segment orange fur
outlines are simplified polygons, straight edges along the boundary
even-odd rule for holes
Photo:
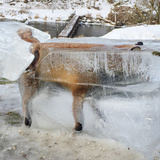
[[[116,45],[113,47],[121,49],[125,49],[126,50],[127,49],[132,51],[133,50],[141,50],[141,48],[137,45]]]
[[[105,45],[94,44],[90,44],[80,43],[41,43],[41,47],[44,48],[62,48],[60,49],[64,48],[64,49],[68,48],[72,48],[75,49],[73,48],[87,49],[95,47],[101,47]]]
[[[127,48],[131,48],[136,46],[134,45],[116,45],[113,47],[119,48],[123,48],[123,49]]]
[[[24,40],[28,42],[35,43],[39,42],[39,40],[35,39],[37,38],[32,37],[32,33],[30,29],[28,28],[26,29],[17,30],[19,31],[17,32],[20,37]]]

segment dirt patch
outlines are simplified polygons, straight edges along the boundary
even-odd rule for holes
[[[4,78],[0,78],[0,85],[11,84],[11,83],[15,83],[15,81],[10,81]]]
[[[5,120],[5,121],[11,125],[18,126],[20,126],[22,123],[23,119],[21,115],[15,112],[9,112],[4,114]]]

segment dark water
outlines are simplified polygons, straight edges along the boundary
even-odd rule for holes
[[[93,24],[79,24],[77,29],[76,30],[74,37],[82,36],[85,37],[98,37],[106,34],[115,28],[112,26],[99,25]],[[28,22],[28,25],[36,28],[42,31],[47,32],[51,35],[52,39],[54,37],[58,37],[58,36],[63,29],[64,29],[67,24],[68,23],[46,22],[40,22],[30,21],[32,22]],[[14,21],[16,20],[4,19],[0,19],[0,22]]]
[[[97,37],[102,36],[106,34],[112,30],[113,30],[113,26],[98,25],[92,24],[81,24],[78,26],[77,33],[76,31],[75,37],[81,36],[88,37]]]
[[[98,37],[108,33],[109,31],[113,30],[113,27],[111,26],[98,25],[92,24],[79,24],[78,29],[77,27],[76,32],[74,36],[75,37],[81,36],[88,37]],[[29,22],[28,25],[29,25],[36,28],[49,33],[53,39],[53,37],[57,37],[62,30],[64,29],[67,24],[68,23],[63,23],[47,22]]]
[[[29,22],[28,25],[38,29],[42,31],[47,32],[51,35],[52,39],[54,37],[57,37],[59,34],[65,27],[67,23],[62,23],[48,22]]]

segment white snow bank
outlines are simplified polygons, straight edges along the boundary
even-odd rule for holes
[[[114,39],[126,39],[130,40],[135,39],[152,40],[160,40],[160,25],[145,25],[143,26],[129,27],[125,28],[115,29],[113,30],[107,34],[101,37],[101,38]]]
[[[19,37],[17,33],[18,30],[24,28],[32,28],[33,32],[33,36],[37,38],[42,42],[43,42],[50,38],[50,35],[34,28],[18,22],[0,22],[0,36],[1,34],[0,41],[0,77],[6,78],[13,81],[18,79],[20,75],[28,66],[32,61],[34,57],[30,52],[29,50],[30,46],[31,43],[26,42]]]

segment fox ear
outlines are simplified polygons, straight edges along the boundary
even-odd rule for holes
[[[22,39],[28,42],[33,43],[39,43],[39,40],[35,38],[32,36],[32,32],[30,28],[24,28],[26,29],[21,29],[17,31],[18,34],[21,38]]]

